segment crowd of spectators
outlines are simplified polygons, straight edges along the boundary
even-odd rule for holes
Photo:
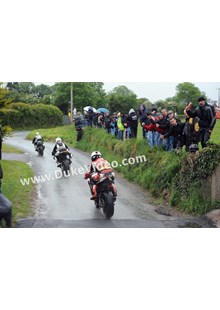
[[[86,125],[98,128],[103,128],[108,133],[114,135],[117,139],[122,140],[133,138],[137,138],[138,128],[139,123],[142,128],[142,137],[146,140],[150,147],[157,147],[162,148],[168,151],[181,148],[185,146],[186,151],[198,149],[198,143],[201,142],[202,147],[206,147],[208,140],[210,139],[211,133],[215,125],[216,121],[215,111],[213,107],[208,105],[203,97],[198,98],[198,106],[196,109],[192,109],[193,104],[191,103],[184,109],[184,116],[181,120],[172,110],[168,110],[165,108],[161,108],[159,112],[158,108],[147,109],[143,103],[136,111],[131,108],[127,114],[122,111],[118,111],[113,113],[96,113],[92,110],[85,112],[84,121]]]

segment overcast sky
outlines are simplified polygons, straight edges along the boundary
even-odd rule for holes
[[[107,92],[111,90],[116,86],[120,85],[124,85],[135,92],[139,99],[143,97],[147,98],[153,102],[158,100],[160,99],[164,99],[168,97],[171,97],[175,95],[175,90],[177,83],[172,82],[172,83],[165,82],[157,83],[159,82],[152,83],[148,82],[144,83],[140,82],[129,83],[125,82],[117,83],[104,83],[104,87]],[[207,96],[213,100],[217,100],[218,96],[218,93],[217,88],[220,88],[220,82],[208,82],[204,83],[200,82],[191,82],[194,83],[200,90],[205,92]]]
[[[121,85],[125,85],[130,89],[140,98],[146,98],[153,102],[158,100],[163,99],[174,96],[176,91],[175,92],[176,85],[183,82],[144,82],[104,82],[104,88],[106,92],[110,91],[115,87]],[[220,82],[191,82],[194,84],[202,91],[206,93],[207,97],[217,101],[218,99],[218,93],[217,88],[220,88]],[[34,82],[37,84],[41,84],[41,83],[53,86],[54,82]]]

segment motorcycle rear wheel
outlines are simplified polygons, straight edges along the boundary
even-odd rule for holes
[[[114,215],[114,203],[112,195],[110,192],[105,192],[101,194],[103,195],[102,196],[101,198],[103,201],[103,212],[106,218],[109,219]]]

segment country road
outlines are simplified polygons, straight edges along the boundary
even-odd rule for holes
[[[133,184],[124,179],[120,176],[116,174],[116,185],[118,192],[118,197],[115,207],[115,214],[111,220],[106,220],[101,210],[95,209],[93,201],[90,201],[90,193],[88,185],[81,174],[55,179],[55,170],[58,170],[51,154],[54,144],[45,141],[45,153],[43,157],[39,157],[35,151],[31,141],[25,140],[27,132],[15,132],[12,137],[6,139],[5,143],[12,145],[24,151],[27,163],[32,167],[36,176],[47,175],[52,179],[36,185],[36,197],[34,200],[34,214],[32,218],[19,220],[16,227],[95,227],[99,228],[122,227],[195,227],[210,227],[211,225],[206,217],[194,217],[186,215],[180,215],[167,207],[158,209],[158,207],[148,203],[149,198],[140,187]],[[90,163],[90,155],[76,149],[71,149],[72,153],[72,165],[74,172]],[[21,183],[21,191],[23,186]]]

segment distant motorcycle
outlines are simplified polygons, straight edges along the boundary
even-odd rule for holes
[[[37,142],[36,149],[37,153],[38,151],[39,156],[43,156],[44,151],[45,147],[43,141],[44,140],[38,140]]]
[[[70,170],[70,166],[72,162],[71,159],[72,156],[70,152],[65,148],[61,148],[55,155],[55,157],[56,157],[60,167],[63,173],[65,172],[66,174]]]
[[[114,172],[110,172],[105,174],[101,173],[98,174],[98,180],[97,178],[97,174],[94,176],[95,180],[93,180],[93,176],[91,176],[92,180],[96,182],[97,199],[95,200],[94,201],[96,208],[102,208],[104,214],[107,219],[110,219],[114,214],[114,207],[116,199],[116,189],[114,183]],[[87,180],[90,187],[91,189],[91,182],[89,177]]]

